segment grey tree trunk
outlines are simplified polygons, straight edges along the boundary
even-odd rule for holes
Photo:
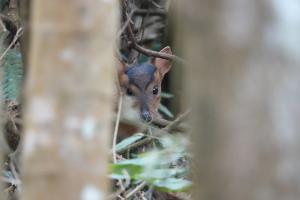
[[[300,19],[300,1],[223,0],[225,1],[190,0],[192,1],[180,1],[178,23],[181,24],[179,31],[183,45],[176,48],[184,48],[186,58],[191,63],[187,68],[186,80],[189,97],[194,106],[195,116],[194,132],[192,138],[194,154],[192,175],[194,182],[193,199],[216,200],[295,200],[300,198],[300,108],[299,104],[300,94]]]
[[[45,200],[62,199],[67,200],[84,199],[106,199],[108,188],[108,148],[113,106],[114,70],[115,66],[113,52],[118,21],[118,5],[116,0],[50,0],[33,0],[31,4],[30,41],[29,65],[25,97],[26,102],[25,113],[25,132],[23,144],[23,195],[25,200]]]

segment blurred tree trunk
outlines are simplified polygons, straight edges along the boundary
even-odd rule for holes
[[[23,194],[25,200],[82,199],[106,199],[108,187],[107,174],[109,133],[110,131],[113,106],[114,70],[115,65],[113,55],[113,51],[118,18],[118,6],[116,0],[109,1],[85,0],[32,0],[31,5],[31,20],[29,66],[27,75],[25,97],[26,104],[25,111],[25,135],[23,143]]]
[[[186,58],[190,63],[187,72],[186,80],[188,93],[191,101],[195,107],[195,131],[192,137],[194,154],[193,167],[194,188],[193,193],[193,199],[218,200],[294,200],[299,199],[300,193],[300,103],[300,56],[300,1],[225,0],[223,1],[191,0],[189,1],[179,1],[179,14],[178,19],[180,40],[185,41],[183,45],[176,48],[184,48]]]

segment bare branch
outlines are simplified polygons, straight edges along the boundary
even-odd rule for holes
[[[7,53],[12,47],[16,42],[18,39],[22,34],[22,32],[23,28],[21,28],[23,27],[19,28],[15,36],[14,37],[14,38],[10,44],[2,54],[0,58],[0,61],[4,58]]]
[[[183,59],[177,56],[172,54],[168,54],[154,51],[143,47],[138,44],[137,43],[135,37],[133,33],[132,28],[130,25],[127,26],[128,30],[129,38],[132,43],[132,47],[139,52],[148,56],[157,57],[169,60],[178,62],[183,64],[187,62]]]
[[[119,100],[118,108],[117,119],[116,119],[114,132],[113,139],[113,144],[112,148],[113,152],[113,159],[114,163],[117,163],[117,161],[116,148],[117,138],[119,127],[120,119],[122,108],[123,100],[123,96],[121,93]]]
[[[135,188],[125,195],[125,199],[128,199],[135,194],[145,187],[147,184],[145,181],[141,183]]]
[[[148,15],[153,15],[162,16],[166,16],[166,11],[161,9],[157,10],[151,10],[143,9],[139,9],[135,11],[134,14],[137,15],[143,15],[141,16]]]

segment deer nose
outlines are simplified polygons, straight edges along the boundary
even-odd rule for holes
[[[148,122],[152,121],[152,117],[149,111],[145,110],[141,112],[141,117],[144,121]]]

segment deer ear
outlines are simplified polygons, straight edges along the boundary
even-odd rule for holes
[[[156,58],[152,60],[152,64],[158,69],[159,73],[163,76],[171,69],[171,61],[169,60],[164,59],[160,58]],[[164,47],[160,52],[161,53],[169,54],[172,55],[172,52],[170,47],[168,46]]]
[[[128,83],[128,77],[126,73],[127,68],[128,68],[126,64],[124,62],[120,61],[118,61],[118,77],[120,86],[123,87],[127,85]]]

